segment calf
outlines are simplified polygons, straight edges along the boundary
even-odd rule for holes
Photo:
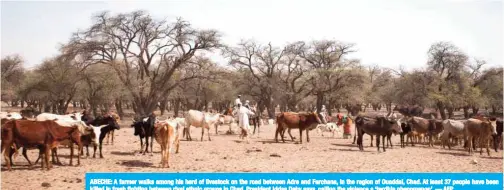
[[[332,123],[322,124],[317,125],[317,132],[323,136],[324,136],[324,132],[328,132],[332,133],[332,137],[335,137],[335,133],[337,132],[339,133],[341,132],[339,128],[336,124],[331,122]]]
[[[161,167],[171,167],[169,166],[169,162],[170,152],[172,151],[172,147],[175,143],[176,149],[175,153],[178,154],[179,152],[180,139],[179,132],[181,128],[182,130],[184,126],[178,126],[177,123],[169,121],[167,122],[163,122],[157,123],[154,127],[154,135],[156,142],[160,144],[161,148],[161,164],[160,162]]]
[[[380,141],[380,137],[384,138],[383,139],[383,150],[385,153],[385,137],[392,133],[398,134],[402,132],[401,127],[397,125],[397,121],[391,120],[387,117],[380,116],[375,119],[371,119],[365,120],[363,116],[358,116],[355,121],[357,128],[358,134],[357,143],[360,150],[363,150],[363,144],[362,146],[363,136],[366,133],[372,135],[377,135],[376,143],[379,152]]]
[[[38,147],[40,151],[44,153],[44,159],[41,163],[43,170],[45,162],[48,171],[51,167],[49,164],[49,156],[50,150],[58,145],[60,141],[70,140],[73,142],[71,146],[70,165],[72,165],[73,157],[73,143],[77,144],[80,150],[82,145],[80,139],[80,133],[77,127],[65,127],[59,126],[55,121],[41,121],[15,120],[17,121],[6,122],[4,128],[2,128],[2,141],[1,146],[2,152],[5,150],[4,156],[6,160],[7,167],[10,172],[11,168],[11,161],[9,156],[11,151],[10,147],[14,145],[19,145],[25,147]],[[77,158],[77,165],[80,165],[80,151]]]
[[[486,146],[488,156],[490,156],[490,152],[488,144],[489,139],[493,136],[491,135],[497,135],[496,126],[496,119],[494,118],[489,118],[491,119],[485,118],[477,119],[469,118],[465,123],[465,127],[464,131],[468,145],[467,145],[469,153],[470,154],[472,154],[472,150],[474,147],[472,146],[473,142],[472,143],[473,138],[477,138],[479,139],[480,149],[480,156],[483,152],[483,146]]]
[[[132,125],[131,125],[134,129],[134,136],[139,136],[141,145],[140,153],[146,154],[145,153],[149,151],[148,150],[149,144],[149,136],[151,140],[151,153],[152,151],[153,140],[154,134],[154,127],[156,119],[156,118],[153,113],[148,117],[146,117],[141,119],[137,121],[134,120]],[[143,149],[143,138],[145,138],[146,143],[145,152]]]
[[[315,129],[317,125],[322,123],[317,113],[314,112],[306,113],[284,112],[277,116],[277,129],[275,133],[275,141],[278,142],[278,134],[281,134],[285,129],[289,129],[288,131],[288,132],[293,142],[294,139],[290,131],[290,129],[299,129],[300,135],[300,144],[302,144],[302,134],[303,130],[306,130],[307,142],[310,142],[309,131]],[[285,142],[283,135],[281,135],[282,141]]]
[[[84,138],[87,139],[93,140],[94,145],[99,144],[100,158],[104,158],[102,152],[102,148],[103,140],[105,139],[106,135],[110,133],[112,131],[121,129],[120,128],[120,127],[116,119],[116,118],[111,115],[108,115],[104,117],[100,116],[96,118],[93,120],[86,122],[92,126],[94,134],[94,136],[86,137]],[[95,158],[95,154],[93,154],[93,158]]]
[[[411,125],[407,123],[403,122],[401,122],[401,128],[402,132],[400,134],[401,148],[404,148],[406,145],[408,141],[408,138],[410,141],[412,146],[414,145],[412,136],[407,136],[406,135],[410,133],[411,133]],[[404,136],[405,137],[406,136],[406,143],[405,140]]]
[[[232,128],[232,124],[236,122],[236,120],[233,116],[227,115],[219,115],[219,125],[229,125],[229,129],[227,133],[229,134],[233,134]],[[216,127],[215,130],[216,134],[218,134],[218,127]]]

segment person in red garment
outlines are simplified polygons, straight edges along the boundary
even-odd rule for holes
[[[347,116],[341,113],[338,113],[337,116],[338,121],[337,124],[339,126],[343,125],[343,137],[344,139],[348,139],[348,137],[351,137],[351,130],[352,120]]]

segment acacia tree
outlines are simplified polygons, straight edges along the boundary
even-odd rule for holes
[[[310,91],[306,90],[309,84],[306,78],[306,63],[302,60],[295,54],[289,53],[285,58],[285,60],[279,68],[279,74],[278,76],[280,84],[279,86],[281,90],[280,93],[283,100],[289,110],[294,111],[298,111],[297,105],[301,100],[310,95]]]
[[[358,61],[352,60],[345,60],[345,56],[356,51],[353,50],[354,44],[345,43],[331,40],[321,40],[319,41],[314,41],[309,44],[302,42],[298,42],[295,44],[293,49],[296,54],[308,63],[309,67],[312,71],[310,80],[311,88],[311,93],[316,96],[316,106],[317,110],[320,110],[327,94],[333,94],[339,92],[337,91],[349,84],[345,82],[354,74],[348,70],[358,65]]]
[[[24,77],[23,59],[19,55],[10,55],[2,58],[1,63],[1,71],[0,75],[1,79],[1,98],[3,101],[7,101],[11,100],[12,101],[11,105],[14,106],[16,97],[15,97],[18,87],[21,83]],[[23,103],[24,99],[21,99],[22,103],[20,104],[24,105]]]
[[[431,96],[434,100],[438,109],[440,112],[442,119],[446,119],[447,118],[445,110],[446,108],[450,109],[448,111],[452,113],[454,106],[450,98],[454,92],[452,87],[456,82],[460,80],[461,74],[467,63],[468,57],[458,48],[454,45],[448,42],[437,42],[432,45],[428,51],[429,59],[428,63],[429,69],[433,71],[437,80],[434,80],[434,84],[437,89],[433,90]]]
[[[247,79],[247,84],[251,85],[253,90],[248,90],[247,93],[252,96],[258,98],[258,102],[261,102],[267,109],[269,118],[275,118],[275,106],[273,98],[278,72],[278,68],[280,65],[285,54],[285,49],[274,47],[270,43],[266,46],[260,45],[253,41],[241,41],[236,48],[226,48],[223,55],[230,60],[230,64],[239,69],[247,71],[247,75],[243,76]]]
[[[28,85],[30,88],[47,93],[45,105],[45,111],[48,111],[50,105],[54,113],[65,114],[69,104],[75,96],[78,89],[79,83],[82,79],[82,73],[71,63],[60,57],[47,59],[35,69],[35,74],[31,80],[32,84]]]
[[[203,77],[195,69],[203,69],[193,57],[206,50],[212,50],[220,46],[219,40],[220,36],[216,30],[201,30],[192,28],[190,24],[182,19],[177,19],[174,23],[169,23],[165,20],[156,20],[144,11],[136,11],[125,14],[111,15],[107,12],[101,13],[94,17],[94,22],[92,26],[84,31],[75,33],[68,44],[63,47],[63,52],[71,58],[75,58],[81,66],[100,63],[109,65],[113,68],[120,80],[131,94],[134,103],[133,108],[138,115],[145,115],[156,109],[157,103],[163,100],[172,91],[184,81]]]
[[[497,114],[497,109],[502,109],[503,101],[503,67],[498,67],[496,68],[490,68],[482,72],[482,75],[477,77],[474,82],[473,87],[477,87],[480,91],[482,96],[487,100],[487,104],[492,108],[492,113],[493,115]],[[473,112],[477,113],[477,108],[473,106]]]

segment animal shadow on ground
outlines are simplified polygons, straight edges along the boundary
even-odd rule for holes
[[[437,152],[435,153],[448,155],[459,156],[472,156],[467,153],[468,152],[463,153],[465,152]]]
[[[117,155],[125,156],[129,156],[134,155],[134,152],[127,152],[117,151],[114,151],[110,152],[110,154]]]
[[[40,164],[34,165],[30,167],[29,165],[28,167],[28,163],[21,165],[19,163],[14,166],[12,166],[12,171],[19,170],[24,171],[35,170],[41,170],[41,166]],[[2,165],[1,171],[3,172],[6,171],[6,172],[8,171],[5,165]],[[59,165],[51,164],[54,166],[58,166]],[[52,168],[57,168],[55,167],[54,167]],[[44,169],[45,171],[45,168]]]
[[[140,161],[141,160],[122,160],[124,161],[119,161],[119,163],[117,164],[129,167],[153,167],[153,163]]]
[[[337,146],[352,147],[356,147],[357,148],[358,147],[357,144],[349,144],[351,143],[347,144],[342,144],[336,143],[332,143],[332,145]],[[368,146],[363,146],[366,147]]]
[[[257,141],[257,142],[265,144],[276,144],[278,143],[274,141],[276,140],[261,140]],[[283,141],[279,141],[278,144],[281,144],[282,142]],[[288,142],[290,141],[286,141],[286,143]]]
[[[338,151],[353,152],[357,152],[360,150],[352,149],[338,148],[330,148],[328,149],[334,151]]]
[[[485,159],[491,159],[500,160],[498,159],[502,160],[504,158],[502,157],[497,157],[494,155],[490,157],[487,156],[485,152],[484,154],[485,155],[480,158]]]

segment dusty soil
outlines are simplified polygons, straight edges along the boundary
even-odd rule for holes
[[[383,152],[377,152],[375,141],[373,147],[369,147],[370,137],[366,134],[364,139],[365,151],[361,152],[352,142],[353,139],[342,139],[341,136],[334,138],[327,132],[324,138],[315,131],[311,131],[311,142],[307,143],[305,132],[303,136],[303,144],[297,144],[287,139],[286,143],[277,143],[273,142],[275,126],[271,125],[262,126],[260,134],[253,137],[249,144],[245,143],[235,135],[225,135],[228,126],[219,127],[219,135],[215,135],[214,129],[210,129],[212,141],[208,141],[206,133],[202,143],[200,141],[201,129],[191,128],[192,141],[181,140],[180,153],[170,155],[170,168],[158,168],[161,159],[159,143],[154,142],[154,153],[138,154],[140,147],[139,137],[133,135],[133,130],[130,126],[129,119],[123,119],[121,123],[122,129],[115,132],[114,145],[104,144],[103,149],[104,159],[88,157],[81,160],[81,166],[62,166],[56,165],[49,171],[41,171],[40,163],[31,168],[27,166],[27,162],[20,154],[14,161],[15,165],[12,171],[5,171],[5,162],[2,158],[1,189],[85,189],[85,172],[311,172],[461,172],[503,172],[503,151],[497,153],[492,150],[491,157],[477,153],[471,156],[459,146],[451,150],[438,147],[430,148],[425,145],[417,145],[413,147],[399,148],[399,136],[393,136],[392,140],[394,147]],[[61,160],[65,165],[69,162],[69,148],[61,148],[58,152]],[[38,150],[30,150],[27,154],[33,163],[38,155]],[[299,140],[299,130],[292,130],[292,134]],[[50,187],[43,187],[42,183],[49,183]],[[475,165],[472,160],[478,161]]]

